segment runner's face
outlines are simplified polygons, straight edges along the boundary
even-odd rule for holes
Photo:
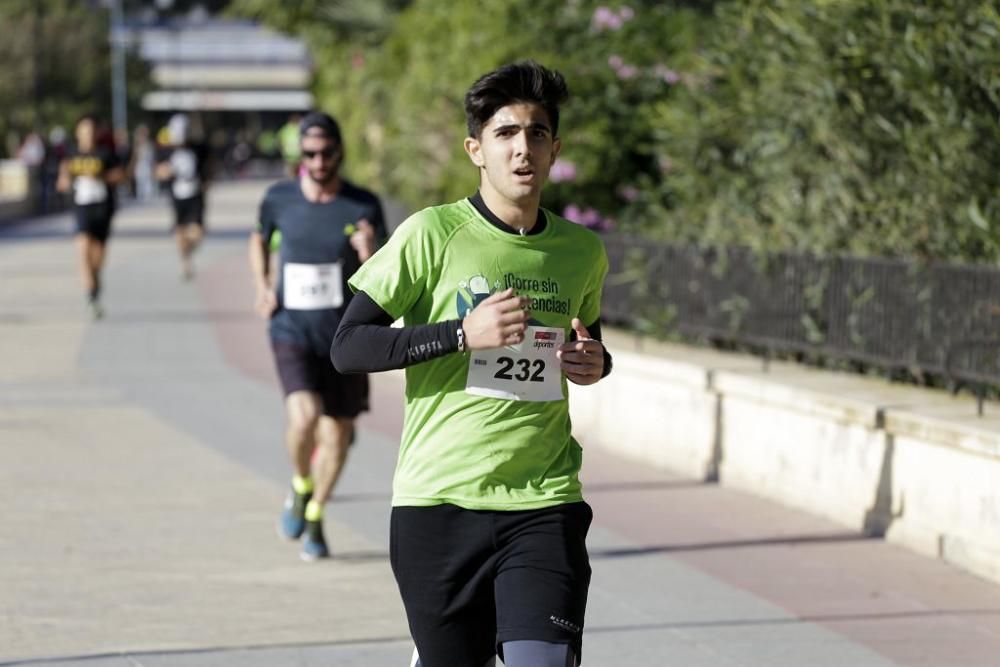
[[[94,146],[95,140],[95,127],[93,121],[85,120],[78,123],[75,131],[77,143],[79,149],[85,151],[91,150]]]
[[[302,164],[306,166],[309,176],[312,180],[322,185],[329,183],[337,176],[341,156],[340,146],[334,141],[324,136],[307,135],[301,139]]]
[[[537,200],[560,148],[560,141],[553,136],[547,112],[540,105],[528,103],[517,103],[500,108],[485,125],[479,138],[466,139],[466,149],[474,163],[481,168],[481,188],[493,191],[512,203],[529,203]]]

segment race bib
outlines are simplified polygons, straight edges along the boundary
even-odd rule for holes
[[[527,328],[524,340],[520,344],[497,349],[474,351],[471,356],[466,388],[466,393],[508,400],[535,401],[563,400],[562,373],[556,353],[564,341],[565,333],[562,328],[532,326]]]
[[[200,181],[197,168],[197,158],[192,150],[177,150],[170,156],[170,162],[173,173],[172,192],[175,199],[188,199],[198,195],[200,188]]]
[[[340,262],[328,264],[311,264],[285,263],[283,267],[283,301],[285,309],[296,310],[315,310],[337,308],[343,304],[342,272]]]
[[[75,178],[73,191],[75,205],[86,205],[100,203],[104,202],[108,196],[108,189],[104,180],[93,176],[79,176]]]

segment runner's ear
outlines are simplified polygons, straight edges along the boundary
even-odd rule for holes
[[[484,166],[484,162],[481,151],[481,145],[479,141],[472,137],[467,137],[464,141],[464,148],[471,160],[476,166],[481,168]]]

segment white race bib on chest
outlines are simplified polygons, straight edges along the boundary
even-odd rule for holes
[[[87,205],[104,202],[108,196],[108,189],[104,180],[100,178],[91,176],[79,176],[75,179],[73,189],[74,203],[77,205]]]
[[[284,263],[283,268],[283,304],[286,309],[295,310],[315,310],[337,308],[343,304],[342,264],[338,263],[319,264]]]
[[[518,345],[495,349],[474,351],[471,356],[466,388],[466,393],[508,400],[539,401],[563,400],[562,373],[556,353],[566,337],[563,328],[531,326],[526,329],[524,341]]]

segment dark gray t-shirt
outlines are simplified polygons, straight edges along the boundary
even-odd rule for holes
[[[381,204],[377,196],[346,181],[342,181],[340,190],[332,201],[324,203],[309,202],[303,194],[298,181],[288,180],[271,185],[260,204],[258,230],[268,244],[276,232],[281,232],[277,287],[278,306],[270,321],[270,338],[309,348],[320,357],[327,358],[334,335],[352,294],[346,282],[360,266],[360,259],[348,240],[362,218],[372,224],[379,242],[387,237]]]

